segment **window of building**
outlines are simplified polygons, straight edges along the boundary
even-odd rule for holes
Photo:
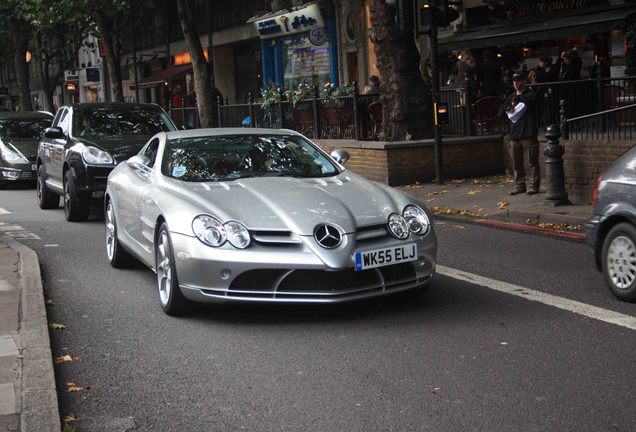
[[[291,88],[302,82],[306,82],[312,84],[319,84],[330,81],[329,42],[327,41],[322,45],[316,46],[311,43],[308,36],[301,36],[301,37],[285,39],[281,40],[283,56],[284,84],[285,88]]]

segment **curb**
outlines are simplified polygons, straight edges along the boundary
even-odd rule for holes
[[[38,257],[34,251],[11,238],[7,236],[1,236],[2,241],[9,247],[18,252],[20,260],[19,269],[20,273],[19,286],[20,291],[19,348],[21,359],[21,431],[46,432],[60,432],[60,421],[58,404],[45,305]]]
[[[449,215],[439,215],[433,214],[433,219],[445,220],[475,225],[486,226],[492,228],[507,230],[531,234],[558,238],[564,240],[582,243],[586,242],[586,234],[584,233],[559,230],[553,230],[535,226],[501,221]]]

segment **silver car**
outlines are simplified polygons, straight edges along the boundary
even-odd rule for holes
[[[354,300],[410,290],[420,292],[427,288],[435,271],[437,243],[430,217],[423,204],[385,185],[369,181],[345,169],[342,165],[349,158],[346,152],[337,150],[330,156],[303,136],[293,131],[264,129],[201,129],[156,134],[137,155],[117,166],[109,176],[105,198],[106,242],[107,256],[112,266],[121,267],[130,263],[131,255],[156,272],[160,304],[167,314],[178,314],[186,310],[189,301],[202,302],[246,301],[257,302],[333,303]]]

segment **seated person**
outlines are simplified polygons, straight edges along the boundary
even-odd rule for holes
[[[82,123],[83,129],[80,134],[80,136],[95,135],[96,133],[96,129],[95,131],[94,126],[90,116],[84,116],[82,120]]]

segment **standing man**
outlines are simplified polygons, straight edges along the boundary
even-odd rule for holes
[[[509,195],[524,193],[531,195],[539,193],[540,179],[539,154],[537,116],[537,94],[526,86],[526,77],[524,73],[515,73],[512,78],[515,91],[506,100],[499,110],[499,115],[507,114],[510,126],[509,133],[511,143],[514,168],[514,180],[516,185]],[[530,187],[526,189],[524,162],[524,149],[528,150],[530,169]]]

